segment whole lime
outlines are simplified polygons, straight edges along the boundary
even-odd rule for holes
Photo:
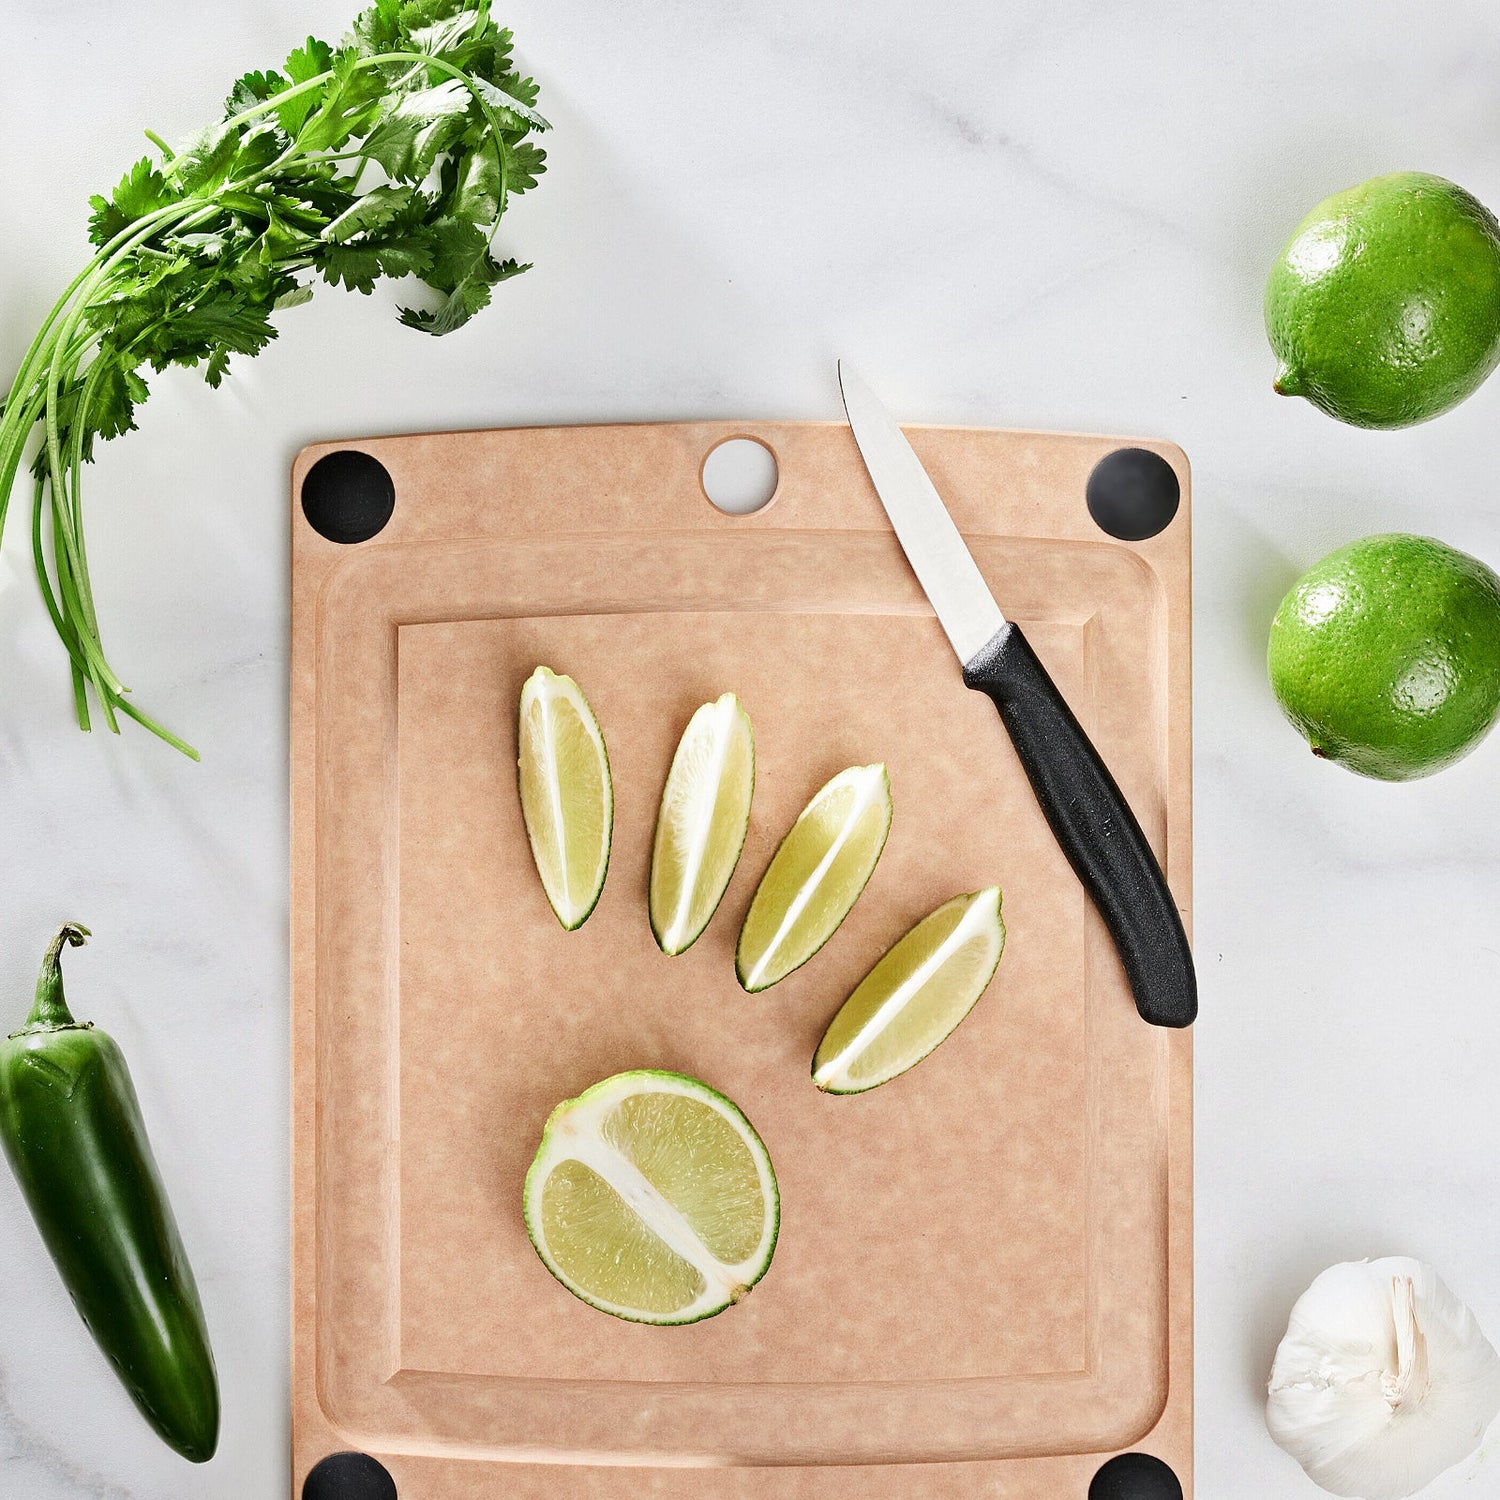
[[[1265,296],[1266,333],[1281,364],[1274,386],[1280,394],[1304,396],[1333,417],[1366,428],[1402,427],[1430,419],[1467,398],[1500,363],[1500,223],[1477,199],[1444,178],[1405,171],[1377,177],[1325,199],[1299,225],[1271,269]]]
[[[1500,713],[1500,578],[1479,560],[1430,538],[1386,533],[1359,540],[1333,552],[1302,576],[1280,604],[1271,627],[1268,655],[1270,682],[1284,712],[1309,741],[1314,753],[1367,776],[1396,781],[1426,776],[1460,759],[1486,735]]]

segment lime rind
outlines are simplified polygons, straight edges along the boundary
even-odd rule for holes
[[[1450,181],[1424,173],[1402,172],[1369,179],[1323,200],[1298,225],[1269,272],[1264,299],[1266,331],[1279,365],[1274,387],[1282,395],[1302,396],[1333,417],[1364,428],[1391,429],[1429,420],[1469,397],[1500,364],[1500,223],[1477,199]]]
[[[814,957],[837,931],[871,879],[888,839],[892,816],[890,781],[884,764],[848,768],[835,776],[812,798],[786,834],[761,879],[743,923],[736,951],[736,974],[743,989],[754,994],[779,982]],[[849,843],[861,832],[872,812],[878,820],[876,839],[867,849],[843,895],[818,914],[812,907]],[[852,793],[853,801],[840,826],[788,901],[779,888],[800,859],[806,860],[808,842],[818,836],[817,822],[828,806],[847,793]],[[800,922],[811,910],[816,919],[809,933],[793,943]],[[759,949],[752,959],[746,952],[751,942]],[[763,928],[772,927],[770,938],[762,942]]]
[[[732,692],[696,710],[680,740],[663,790],[653,843],[648,902],[649,922],[659,948],[670,957],[683,953],[695,943],[715,915],[735,871],[746,840],[755,781],[754,734],[749,716]]]
[[[564,930],[575,931],[592,914],[601,896],[607,875],[612,841],[614,798],[608,752],[596,716],[575,680],[539,665],[522,688],[518,709],[518,778],[523,814],[534,862],[551,908]],[[569,811],[570,789],[565,783],[559,748],[562,712],[571,712],[590,752],[579,771],[598,776],[598,804]],[[597,847],[592,867],[575,883],[570,868],[569,841],[590,832]]]
[[[1395,783],[1434,774],[1471,752],[1488,735],[1500,714],[1500,578],[1481,561],[1431,538],[1390,532],[1362,538],[1330,553],[1301,576],[1276,609],[1267,644],[1267,669],[1278,704],[1317,755],[1362,775]]]
[[[830,1023],[813,1059],[812,1074],[815,1085],[830,1094],[860,1094],[902,1075],[935,1051],[970,1013],[992,981],[1004,950],[1005,936],[999,887],[952,898],[913,926],[873,966]],[[872,1051],[888,1053],[874,1069],[860,1069]],[[891,1032],[901,1032],[893,1051],[889,1045]]]
[[[628,1321],[667,1326],[693,1323],[715,1315],[742,1299],[766,1274],[779,1236],[780,1194],[768,1151],[743,1111],[724,1095],[696,1078],[668,1071],[642,1069],[613,1075],[556,1107],[548,1118],[538,1150],[525,1178],[522,1214],[532,1243],[547,1270],[576,1297],[599,1310]],[[604,1138],[608,1119],[625,1102],[645,1094],[678,1094],[710,1108],[726,1121],[752,1160],[760,1190],[761,1230],[752,1254],[730,1265],[718,1260],[675,1209],[658,1195],[635,1165]],[[686,1260],[702,1275],[703,1289],[694,1299],[668,1310],[652,1311],[613,1300],[569,1274],[546,1234],[544,1200],[549,1180],[560,1166],[579,1163],[589,1168],[641,1213],[643,1227],[679,1260]]]

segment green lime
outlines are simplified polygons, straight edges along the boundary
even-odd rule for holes
[[[755,774],[754,742],[750,719],[732,693],[696,710],[679,743],[662,795],[655,833],[649,882],[648,911],[653,933],[663,952],[675,956],[691,946],[706,927],[718,906],[736,867],[747,834]]]
[[[1272,268],[1264,294],[1268,339],[1281,364],[1274,387],[1280,394],[1304,396],[1330,415],[1360,427],[1397,428],[1432,418],[1467,398],[1500,363],[1500,224],[1481,203],[1453,183],[1429,174],[1406,172],[1377,177],[1325,199],[1299,225]]]
[[[884,764],[849,768],[832,778],[812,799],[783,840],[761,880],[743,923],[736,952],[737,975],[743,988],[752,993],[772,986],[813,957],[841,925],[872,875],[888,835],[892,813],[890,785]]]
[[[545,1266],[569,1291],[601,1310],[631,1321],[680,1325],[712,1316],[741,1299],[764,1276],[773,1255],[779,1226],[779,1194],[768,1152],[747,1118],[727,1097],[698,1080],[670,1072],[638,1070],[609,1077],[552,1110],[524,1184],[523,1209],[528,1235]]]
[[[523,815],[534,859],[548,900],[563,928],[572,931],[592,913],[602,891],[609,860],[613,819],[613,791],[605,743],[592,710],[575,681],[540,665],[523,686],[519,709],[518,737],[519,745],[518,779]]]
[[[1484,737],[1500,712],[1500,580],[1483,562],[1434,540],[1402,533],[1367,537],[1331,553],[1298,580],[1279,607],[1271,627],[1267,664],[1273,689],[1286,715],[1308,740],[1315,754],[1367,776],[1396,781],[1426,776],[1458,760]]]
[[[973,1008],[995,974],[1005,942],[1000,889],[995,887],[949,900],[912,928],[875,964],[834,1017],[816,1051],[813,1062],[813,1083],[834,1095],[863,1092],[906,1072],[943,1042]]]

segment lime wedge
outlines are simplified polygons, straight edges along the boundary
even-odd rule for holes
[[[808,961],[833,935],[867,884],[883,849],[890,826],[892,807],[889,781],[884,764],[846,769],[830,780],[804,809],[778,848],[757,889],[739,936],[735,967],[742,987],[753,993],[773,985]]]
[[[877,1086],[912,1068],[945,1040],[972,1009],[995,974],[1005,943],[1000,889],[993,887],[949,900],[907,932],[872,968],[832,1020],[813,1058],[813,1080],[820,1089],[835,1094],[859,1093]]]
[[[708,1318],[739,1300],[762,1278],[772,1258],[779,1226],[779,1196],[768,1152],[744,1114],[727,1098],[699,1080],[675,1073],[641,1070],[614,1075],[553,1109],[524,1186],[524,1220],[533,1245],[548,1270],[577,1297],[616,1317],[653,1324],[681,1324]]]
[[[609,860],[613,817],[613,795],[607,751],[595,716],[574,680],[540,665],[522,688],[519,711],[519,786],[524,819],[535,863],[551,907],[566,931],[578,928],[594,909],[603,887]]]
[[[714,703],[701,706],[693,715],[679,743],[664,789],[656,826],[649,886],[649,915],[653,933],[664,954],[676,955],[690,947],[702,933],[718,906],[735,869],[747,834],[755,771],[753,734],[750,719],[733,694],[724,694]]]

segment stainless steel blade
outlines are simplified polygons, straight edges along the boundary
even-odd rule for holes
[[[960,661],[967,665],[1006,622],[942,500],[904,435],[874,393],[843,361],[838,362],[838,374],[847,417],[866,468],[905,553]]]

